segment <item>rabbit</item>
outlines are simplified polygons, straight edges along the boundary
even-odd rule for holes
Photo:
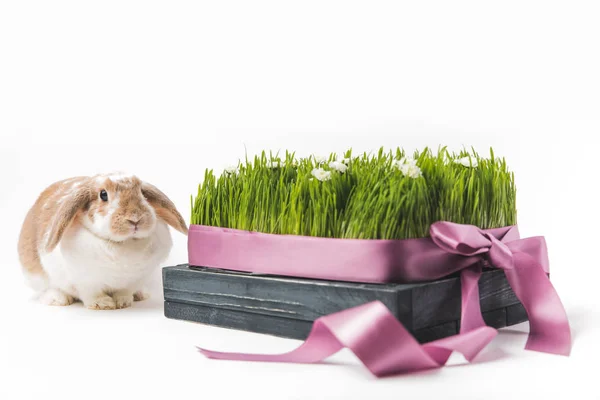
[[[150,297],[144,285],[153,271],[165,261],[172,247],[172,240],[169,225],[186,236],[189,228],[171,200],[155,186],[141,180],[137,176],[120,173],[113,173],[86,177],[76,177],[56,182],[43,191],[25,217],[18,243],[19,258],[27,281],[37,294],[39,301],[47,305],[66,306],[80,300],[86,308],[97,310],[110,310],[130,307],[134,301],[140,301]]]

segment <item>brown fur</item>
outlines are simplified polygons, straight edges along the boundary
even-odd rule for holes
[[[60,241],[64,233],[74,220],[78,213],[84,211],[88,208],[93,196],[93,189],[89,183],[84,183],[73,192],[67,195],[58,207],[58,209],[47,232],[49,232],[45,245],[45,251],[49,253],[53,251]],[[39,242],[42,243],[42,237]]]
[[[158,217],[163,220],[172,227],[184,234],[188,235],[188,229],[187,224],[170,199],[156,187],[148,183],[143,183],[142,188],[142,193],[148,201],[154,208]]]
[[[141,201],[140,192],[154,209],[157,217],[185,235],[188,231],[185,221],[170,199],[157,188],[134,177],[113,182],[108,178],[101,183],[94,177],[76,177],[54,183],[42,192],[26,216],[21,231],[18,244],[19,257],[24,270],[31,274],[45,275],[40,260],[39,248],[43,247],[45,251],[50,252],[57,246],[67,228],[78,221],[81,214],[86,213],[93,222],[95,215],[106,215],[110,199],[119,194],[119,208],[112,216],[110,229],[113,233],[120,234],[131,228],[131,224],[136,224],[140,229],[149,227],[151,223],[150,209]],[[99,194],[102,189],[107,190],[109,202],[100,201]],[[77,183],[77,188],[72,187]]]
[[[53,184],[47,188],[42,192],[33,206],[27,214],[23,224],[19,239],[18,246],[19,258],[24,269],[31,274],[45,274],[41,264],[37,245],[43,241],[43,237],[49,228],[54,216],[59,212],[59,199],[63,198],[73,183],[79,182],[81,183],[89,178],[83,177],[76,177],[74,178],[60,181]]]

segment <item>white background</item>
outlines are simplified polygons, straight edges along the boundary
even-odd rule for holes
[[[600,131],[600,12],[595,1],[451,1],[386,2],[376,1],[223,1],[75,1],[7,1],[0,3],[0,325],[0,399],[251,398],[269,399],[464,398],[600,398],[597,380],[600,332],[597,247],[598,203],[597,137]],[[517,178],[519,219],[522,235],[545,235],[550,249],[552,278],[568,312],[574,334],[574,348],[570,358],[524,351],[527,323],[503,331],[473,366],[453,356],[451,366],[437,371],[377,380],[346,350],[331,358],[336,364],[306,365],[248,363],[207,360],[194,350],[196,345],[219,350],[279,352],[295,348],[296,341],[164,319],[158,270],[153,300],[114,312],[89,311],[78,305],[62,308],[37,306],[22,280],[15,248],[22,219],[39,192],[52,182],[69,176],[126,169],[164,189],[188,219],[190,198],[207,167],[219,170],[243,156],[265,149],[297,150],[301,154],[398,146],[410,149],[445,144],[454,149],[472,145],[484,153],[490,146],[507,159]],[[186,262],[186,237],[174,232],[175,244],[168,264]]]

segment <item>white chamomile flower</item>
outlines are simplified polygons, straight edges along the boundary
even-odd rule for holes
[[[313,160],[314,158],[315,163],[320,164],[325,163],[327,161],[327,157],[320,155],[313,155]]]
[[[401,171],[403,175],[415,179],[421,177],[422,175],[421,169],[416,165],[416,160],[409,158],[403,157],[403,158],[394,162],[394,166]]]
[[[348,158],[343,158],[342,157],[341,162],[344,164],[348,165],[350,163],[350,159]]]
[[[348,166],[341,162],[335,161],[333,161],[329,163],[329,167],[332,169],[340,172],[343,173],[348,169]]]
[[[478,165],[478,161],[476,158],[472,158],[469,156],[468,156],[455,160],[455,164],[456,163],[460,164],[466,167],[471,167],[476,168]]]
[[[406,176],[414,179],[418,178],[422,176],[422,172],[420,168],[415,164],[405,164],[401,170],[404,175]]]
[[[267,168],[275,169],[280,168],[281,165],[279,160],[271,160],[266,163]]]
[[[398,169],[402,170],[405,166],[416,165],[416,160],[409,158],[404,157],[399,160],[394,161],[393,165]]]
[[[234,165],[230,165],[230,166],[225,167],[224,171],[228,174],[230,175],[237,174],[239,171],[238,166]]]
[[[314,168],[311,173],[313,177],[317,179],[320,181],[326,181],[331,179],[331,172],[329,171],[325,171],[324,169],[320,168]]]

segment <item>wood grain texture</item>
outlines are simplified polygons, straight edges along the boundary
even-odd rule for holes
[[[528,317],[525,309],[521,303],[520,303],[507,307],[507,326],[509,326],[528,321]]]
[[[167,318],[197,322],[205,324],[234,329],[266,334],[282,337],[298,339],[305,339],[308,335],[312,326],[312,322],[292,319],[268,315],[254,314],[236,310],[225,309],[207,306],[203,306],[167,301],[165,301],[164,313]]]
[[[439,325],[446,322],[460,320],[461,288],[460,277],[448,279],[439,280],[424,285],[420,285],[412,288],[413,319],[413,329],[420,329],[431,326]],[[510,287],[503,272],[498,270],[488,270],[483,273],[479,282],[480,301],[482,313],[520,303]]]
[[[267,315],[252,314],[241,311],[224,309],[166,301],[164,308],[166,318],[196,322],[219,327],[239,330],[301,340],[306,339],[312,327],[312,322],[284,318]],[[415,337],[419,342],[424,343],[440,338],[452,335],[457,333],[457,325],[454,321],[445,324],[420,330],[414,333]]]
[[[453,277],[431,282],[412,284],[368,284],[270,276],[265,275],[180,265],[163,269],[163,280],[165,303],[165,315],[169,318],[192,321],[218,326],[304,340],[314,321],[318,317],[376,300],[381,300],[398,320],[422,342],[430,341],[457,333],[460,326],[460,277]],[[499,328],[526,321],[527,315],[508,284],[502,271],[488,270],[483,273],[479,285],[483,318],[489,326]]]
[[[294,278],[284,278],[204,268],[189,269],[185,266],[163,268],[163,283],[165,300],[170,300],[192,304],[205,305],[226,309],[244,311],[251,313],[311,321],[321,316],[376,300],[382,301],[399,320],[406,324],[411,324],[411,285],[382,285],[326,281]]]

